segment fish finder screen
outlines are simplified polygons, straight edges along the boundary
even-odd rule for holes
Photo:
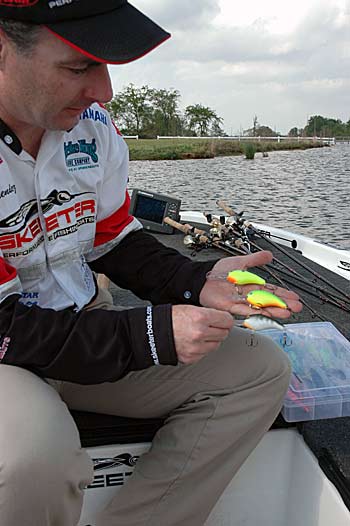
[[[156,200],[156,199],[140,195],[137,198],[137,200],[134,212],[134,216],[138,218],[143,219],[157,223],[162,224],[166,207],[166,202],[164,201]]]

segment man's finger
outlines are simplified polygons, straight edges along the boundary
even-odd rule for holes
[[[233,325],[233,320],[229,313],[224,311],[210,308],[206,308],[204,312],[205,312],[206,316],[206,320],[208,327],[211,327],[219,329],[231,329]]]
[[[260,252],[253,253],[248,255],[244,257],[244,269],[247,269],[251,267],[255,267],[262,266],[271,262],[272,262],[273,256],[271,252],[269,251],[258,251]]]

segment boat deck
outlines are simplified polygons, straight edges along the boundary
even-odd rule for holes
[[[332,419],[291,424],[286,423],[280,414],[272,427],[276,428],[296,426],[317,458],[322,468],[339,491],[350,510],[350,417],[336,418]],[[157,419],[145,420],[139,420],[123,418],[112,416],[73,412],[73,416],[79,428],[83,446],[87,447],[117,443],[126,443],[147,442],[151,440],[163,422]],[[350,313],[329,304],[316,297],[311,293],[299,289],[300,282],[287,276],[291,282],[290,287],[299,293],[306,302],[318,313],[331,322],[349,339],[350,333]],[[189,257],[198,261],[203,260],[213,260],[226,256],[223,251],[212,248],[203,250],[195,254],[191,254],[191,250],[183,246],[183,234],[178,233],[171,235],[157,235],[156,237],[165,244],[177,249]],[[295,250],[284,249],[291,252],[301,261],[323,276],[325,280],[333,283],[342,290],[350,293],[350,281],[334,274],[305,258]],[[116,304],[127,306],[138,306],[148,304],[128,291],[123,290],[112,284],[110,288]],[[302,313],[291,316],[289,323],[321,321],[305,307]],[[273,250],[274,255],[302,274],[308,280],[313,279],[308,271],[291,262],[287,256]],[[265,272],[259,269],[258,273],[272,283],[275,281]],[[270,246],[261,239],[258,243],[261,248],[271,250]]]

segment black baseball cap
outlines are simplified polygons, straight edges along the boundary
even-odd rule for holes
[[[0,0],[0,18],[9,19],[46,26],[55,36],[86,56],[98,62],[116,64],[121,64],[133,61],[143,56],[169,38],[170,34],[163,29],[133,6],[126,0]]]

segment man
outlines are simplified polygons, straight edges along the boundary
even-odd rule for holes
[[[140,223],[128,214],[127,173],[128,151],[102,105],[113,97],[106,63],[125,63],[144,55],[170,36],[124,0],[1,0],[0,5],[0,355],[0,423],[0,526],[74,526],[79,522],[84,487],[93,479],[91,461],[80,445],[78,433],[67,408],[134,417],[165,417],[165,423],[154,439],[151,451],[140,459],[133,475],[92,526],[202,526],[222,491],[277,416],[288,384],[290,368],[287,359],[271,341],[257,334],[252,348],[244,330],[235,329],[232,314],[248,315],[254,312],[248,304],[237,300],[232,284],[205,279],[210,269],[220,272],[266,264],[272,257],[268,252],[207,263],[194,263],[142,232]],[[116,311],[102,291],[98,291],[93,271],[104,273],[116,283],[151,301],[154,307]],[[302,308],[296,294],[275,287],[275,292],[286,300],[289,309],[262,309],[260,313],[285,318]],[[256,287],[243,286],[243,294]]]

